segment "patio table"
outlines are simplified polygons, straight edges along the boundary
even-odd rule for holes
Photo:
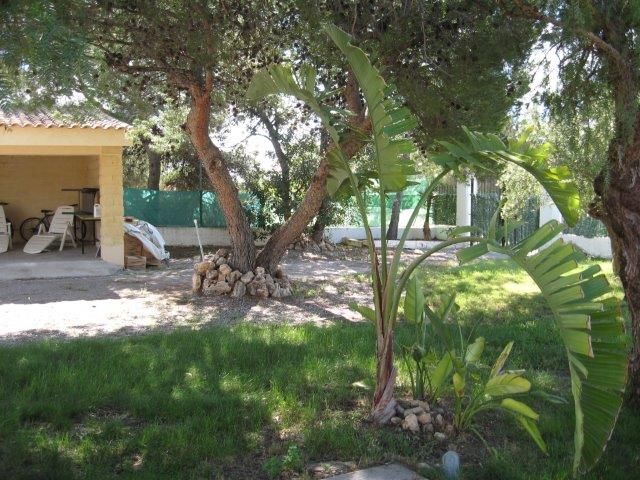
[[[82,255],[85,251],[86,226],[89,222],[92,226],[93,240],[95,245],[96,239],[96,223],[101,221],[101,217],[96,217],[92,214],[79,212],[74,215],[74,234],[77,236],[78,231],[77,226],[77,222],[80,222],[80,238],[75,239],[80,241]],[[100,252],[99,248],[95,256],[98,256]]]

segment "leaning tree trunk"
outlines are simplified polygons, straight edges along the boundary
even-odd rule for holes
[[[204,85],[192,85],[189,89],[191,97],[191,106],[185,126],[186,130],[217,196],[226,222],[231,241],[232,266],[242,272],[246,272],[252,269],[255,257],[255,249],[253,236],[250,225],[239,198],[238,193],[221,151],[213,143],[209,135],[209,123],[211,106],[212,76],[208,74]]]
[[[400,191],[395,194],[394,202],[393,202],[391,215],[387,232],[387,239],[392,240],[397,240],[398,236],[399,219],[400,215],[400,210],[403,193],[404,192]]]
[[[433,198],[433,193],[427,197],[426,207],[425,220],[423,226],[423,240],[432,240],[432,234],[430,228],[430,216],[431,206]]]

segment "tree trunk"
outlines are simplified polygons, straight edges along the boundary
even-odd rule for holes
[[[637,71],[630,66],[634,65],[633,59],[627,59],[626,68],[613,60],[609,61],[610,75],[610,82],[612,86],[615,112],[615,136],[609,144],[608,161],[604,171],[594,180],[594,189],[601,203],[591,210],[598,213],[608,231],[612,246],[614,272],[618,274],[624,289],[626,303],[630,314],[633,344],[629,365],[630,383],[630,401],[640,407],[640,107],[637,102],[640,91],[640,79]],[[625,33],[615,30],[607,30],[608,37],[618,47],[624,43]]]
[[[216,194],[226,221],[228,230],[231,240],[232,266],[242,272],[247,272],[253,268],[255,256],[255,249],[252,231],[222,153],[218,147],[213,144],[209,135],[209,124],[211,105],[211,95],[213,80],[211,74],[207,74],[204,85],[191,85],[189,89],[191,97],[191,106],[185,126],[187,132]]]
[[[392,240],[397,240],[398,236],[398,232],[400,212],[401,203],[403,194],[401,190],[395,194],[394,202],[393,202],[391,215],[387,232],[387,239]]]
[[[432,234],[430,228],[430,216],[431,206],[433,198],[433,193],[427,198],[426,207],[425,220],[423,226],[423,236],[424,240],[432,240]]]
[[[607,228],[612,246],[614,271],[619,276],[624,290],[626,303],[630,314],[633,344],[629,367],[630,379],[630,400],[640,407],[640,172],[638,168],[640,161],[640,155],[634,161],[635,165],[626,157],[624,168],[610,167],[608,185],[601,174],[595,182],[596,192],[601,193],[603,214],[598,215]],[[617,142],[613,142],[612,155],[617,156]]]
[[[395,414],[396,400],[395,402],[394,393],[397,371],[393,363],[394,358],[393,353],[393,332],[387,332],[386,335],[378,334],[377,349],[376,388],[374,395],[371,417],[373,422],[380,425],[388,423]]]
[[[312,239],[315,243],[319,244],[323,239],[326,226],[326,215],[329,208],[330,198],[325,197],[318,212],[316,219],[312,228]]]
[[[148,175],[147,188],[151,190],[159,190],[160,185],[161,169],[161,165],[162,155],[147,147],[148,163],[149,171]]]
[[[270,141],[274,149],[275,155],[281,170],[281,177],[278,188],[281,198],[282,211],[285,221],[290,218],[292,209],[291,192],[290,169],[289,160],[282,147],[280,140],[280,136],[276,127],[265,112],[261,110],[255,111],[267,130]]]
[[[327,160],[332,148],[337,148],[332,146],[319,164],[304,198],[298,208],[287,221],[274,232],[256,259],[256,266],[264,267],[266,271],[271,272],[275,271],[288,246],[300,237],[309,223],[317,214],[326,196],[326,182],[329,170]],[[345,99],[351,111],[357,114],[350,121],[355,133],[349,135],[342,141],[340,146],[346,158],[350,159],[363,147],[366,141],[366,133],[372,127],[364,115],[364,109],[359,94],[357,83],[353,74],[349,71],[345,93]]]

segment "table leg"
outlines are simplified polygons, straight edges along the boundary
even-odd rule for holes
[[[85,235],[82,235],[81,233],[81,250],[82,254],[85,254],[85,247],[84,243],[85,239]],[[82,233],[82,229],[85,225],[84,221],[82,219],[81,222],[81,231]]]

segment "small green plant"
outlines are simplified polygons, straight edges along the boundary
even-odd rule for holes
[[[524,370],[503,370],[513,346],[513,341],[508,343],[496,361],[486,382],[481,381],[482,377],[473,375],[473,368],[479,361],[485,346],[485,341],[484,337],[478,337],[473,343],[469,345],[463,362],[458,359],[454,362],[455,370],[452,377],[455,405],[454,425],[459,431],[470,430],[484,441],[483,437],[475,425],[475,419],[478,413],[488,410],[501,410],[512,415],[515,419],[531,437],[541,450],[546,453],[546,445],[537,427],[539,416],[534,410],[524,403],[511,397],[527,395],[531,389],[531,383],[523,377]]]
[[[287,451],[284,455],[280,456],[271,457],[264,462],[263,468],[268,477],[273,479],[277,478],[287,471],[294,472],[300,472],[303,467],[303,461],[301,451],[297,445],[292,444],[288,447]]]
[[[522,376],[524,371],[505,371],[504,367],[512,349],[513,342],[508,343],[495,363],[486,382],[481,374],[480,359],[485,348],[485,337],[478,337],[470,344],[454,314],[460,309],[455,302],[455,295],[445,296],[438,308],[432,309],[426,304],[419,282],[413,277],[408,281],[404,305],[405,318],[415,326],[416,342],[410,346],[403,346],[403,357],[408,368],[414,397],[435,400],[450,381],[453,388],[454,406],[454,427],[459,431],[470,430],[485,442],[475,424],[476,414],[486,410],[503,410],[514,416],[541,449],[546,453],[546,446],[536,425],[539,415],[525,404],[510,397],[528,394],[532,384]]]

